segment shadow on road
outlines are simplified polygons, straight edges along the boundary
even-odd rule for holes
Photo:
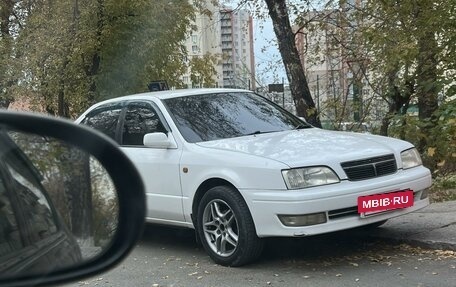
[[[324,235],[300,238],[269,238],[265,239],[265,248],[261,257],[257,263],[262,264],[268,264],[277,261],[290,261],[303,260],[309,262],[330,259],[336,259],[385,248],[385,242],[379,241],[350,230]],[[145,228],[140,244],[149,245],[156,248],[169,249],[190,253],[194,256],[207,256],[202,247],[197,241],[193,230],[189,229],[168,227],[148,224]]]
[[[186,228],[171,227],[159,225],[146,224],[144,230],[141,241],[145,243],[157,245],[172,246],[178,248],[195,248],[199,246],[197,242],[194,230]]]

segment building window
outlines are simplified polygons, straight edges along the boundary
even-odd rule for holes
[[[199,50],[197,45],[192,45],[192,52],[197,53]]]
[[[197,35],[192,35],[192,43],[195,44],[197,43]]]

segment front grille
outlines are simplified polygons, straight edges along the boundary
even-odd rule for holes
[[[356,181],[368,179],[382,176],[395,173],[397,169],[396,161],[394,155],[390,154],[392,155],[388,155],[353,161],[341,163],[341,165],[350,181]]]
[[[328,217],[330,220],[335,219],[342,218],[348,216],[358,215],[358,208],[359,207],[356,206],[352,207],[340,209],[328,211]]]

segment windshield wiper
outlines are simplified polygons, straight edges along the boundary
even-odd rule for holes
[[[246,136],[255,135],[269,133],[276,132],[274,131],[261,131],[259,130],[245,135]]]
[[[298,124],[295,128],[294,126],[294,130],[304,129],[309,128],[313,127],[312,126],[305,124]]]

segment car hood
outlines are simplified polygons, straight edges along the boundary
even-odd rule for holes
[[[394,154],[398,156],[401,151],[413,147],[410,143],[403,141],[391,138],[366,134],[330,131],[315,128],[270,133],[204,142],[196,144],[202,147],[242,153],[259,156],[281,162],[291,167],[296,167],[312,165],[326,165],[337,164],[341,162],[366,158],[389,154]]]

